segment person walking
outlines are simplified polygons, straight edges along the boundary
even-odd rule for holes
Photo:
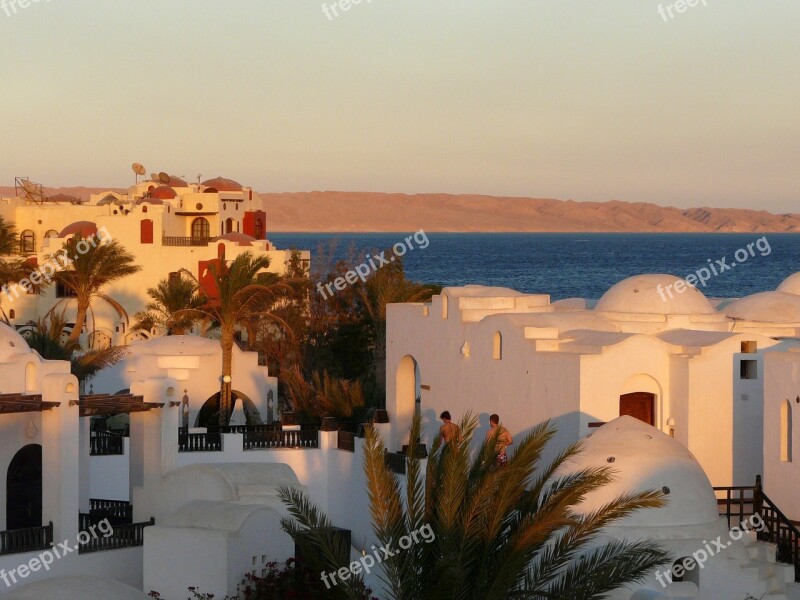
[[[513,444],[513,439],[509,431],[503,426],[499,424],[499,416],[493,413],[490,417],[490,428],[486,435],[485,442],[490,443],[495,439],[496,466],[500,467],[505,465],[508,461],[506,450],[508,446]]]

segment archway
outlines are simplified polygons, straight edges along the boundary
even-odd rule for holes
[[[419,365],[411,355],[406,355],[401,360],[398,366],[395,379],[395,411],[397,418],[392,421],[397,424],[394,430],[396,437],[394,441],[399,447],[407,434],[414,415],[421,414],[421,382]]]
[[[218,392],[206,400],[198,412],[195,421],[195,427],[204,427],[210,430],[219,429],[220,392]],[[244,394],[236,390],[232,390],[232,403],[234,407],[237,400],[241,400],[244,414],[248,425],[261,424],[262,422],[261,416],[255,404]]]
[[[30,444],[20,449],[13,457],[7,471],[6,529],[10,530],[41,526],[42,518],[42,447],[37,444]]]
[[[624,394],[620,396],[619,414],[621,416],[627,415],[638,419],[652,426],[655,426],[655,395],[647,392],[634,392],[632,393]]]

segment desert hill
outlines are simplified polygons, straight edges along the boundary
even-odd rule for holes
[[[633,203],[617,201],[598,202],[475,195],[372,193],[367,192],[316,192],[262,193],[270,231],[323,232],[365,232],[425,230],[431,232],[747,232],[800,232],[800,214],[774,214],[764,211],[742,209],[700,208],[683,209],[646,203]],[[64,194],[87,199],[90,193],[107,192],[107,188],[63,187],[47,189],[49,195]],[[0,187],[0,196],[14,196],[14,187]]]

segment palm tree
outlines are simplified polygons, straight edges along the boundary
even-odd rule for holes
[[[351,417],[355,408],[364,407],[364,396],[360,382],[331,377],[327,372],[313,374],[310,382],[306,381],[298,366],[295,365],[283,372],[283,383],[286,387],[288,397],[294,410],[306,417],[319,418],[329,416],[344,418]]]
[[[98,371],[115,364],[127,354],[127,348],[120,346],[112,346],[108,348],[94,349],[82,352],[79,342],[68,337],[65,339],[66,318],[63,311],[60,313],[51,311],[47,317],[38,320],[34,329],[29,331],[24,334],[30,348],[37,351],[42,358],[50,360],[60,360],[71,361],[71,371],[78,379],[81,384],[92,378]]]
[[[291,290],[286,284],[279,282],[262,283],[261,271],[269,267],[270,261],[267,256],[255,256],[250,251],[239,255],[229,264],[224,262],[212,264],[210,270],[214,280],[217,294],[215,298],[206,297],[202,307],[195,309],[188,309],[178,312],[211,324],[219,329],[222,354],[222,377],[220,395],[220,410],[219,415],[220,425],[227,425],[231,413],[232,383],[232,365],[233,347],[237,330],[243,328],[251,339],[255,338],[256,318],[270,320],[280,324],[285,329],[289,329],[278,317],[263,308],[265,302],[272,301]]]
[[[135,323],[132,329],[150,331],[156,327],[166,330],[166,335],[183,335],[190,332],[197,321],[196,317],[185,309],[199,309],[204,303],[204,299],[198,294],[198,286],[195,280],[180,273],[178,277],[171,277],[160,281],[155,288],[148,288],[147,292],[152,301],[147,304],[145,310],[134,314]]]
[[[575,508],[586,496],[614,480],[610,468],[591,468],[561,476],[558,469],[581,451],[579,442],[566,449],[550,464],[540,465],[541,455],[556,431],[548,422],[536,427],[521,441],[505,466],[495,467],[494,440],[484,443],[474,459],[469,448],[478,420],[467,415],[461,422],[462,441],[442,446],[436,441],[424,474],[415,447],[421,428],[418,416],[411,427],[405,487],[386,465],[384,444],[374,427],[366,429],[365,466],[373,528],[380,545],[392,549],[401,548],[400,539],[429,527],[431,543],[416,543],[380,564],[392,599],[403,600],[451,599],[466,600],[546,599],[583,600],[605,598],[612,589],[643,579],[669,558],[656,544],[645,541],[600,543],[601,529],[641,509],[662,507],[666,498],[658,491],[624,494],[588,515]],[[284,488],[279,493],[297,522],[284,522],[284,529],[293,537],[319,548],[312,569],[330,572],[336,567],[326,528],[315,529],[314,523],[325,523],[301,491]]]
[[[98,243],[92,238],[92,249],[81,252],[77,246],[83,241],[79,234],[64,242],[62,251],[71,261],[68,267],[56,273],[54,280],[72,292],[74,298],[64,298],[57,303],[54,309],[63,302],[74,299],[77,305],[77,310],[74,326],[70,334],[70,341],[78,342],[88,314],[92,313],[92,303],[97,299],[101,300],[112,307],[120,317],[128,321],[127,313],[122,305],[102,291],[108,285],[141,270],[141,267],[135,264],[135,257],[122,246],[117,240],[105,241]]]
[[[372,338],[372,366],[376,387],[381,393],[385,393],[386,377],[385,371],[386,363],[386,315],[387,305],[391,303],[423,302],[429,300],[434,293],[440,291],[441,287],[419,284],[406,279],[401,258],[375,272],[367,281],[363,287],[358,288],[358,294],[364,309],[366,322],[369,327]]]

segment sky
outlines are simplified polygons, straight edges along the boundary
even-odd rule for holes
[[[598,201],[615,199],[677,206],[741,207],[800,213],[800,3],[795,0],[701,0],[680,14],[671,0],[364,0],[345,11],[334,1],[297,0],[0,0],[0,185],[13,185],[14,176],[27,176],[48,186],[126,186],[133,183],[132,162],[195,180],[224,175],[264,193],[319,190],[470,193]]]

